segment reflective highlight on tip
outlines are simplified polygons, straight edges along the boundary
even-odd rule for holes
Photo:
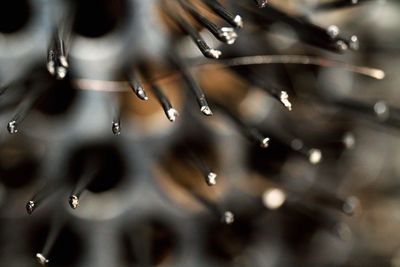
[[[235,220],[235,218],[233,212],[229,211],[225,211],[222,217],[222,221],[223,223],[228,225],[232,224]]]
[[[262,196],[262,201],[265,207],[266,207],[271,210],[275,210],[280,208],[284,204],[286,200],[286,196],[285,192],[278,188],[273,188],[265,191]]]
[[[263,148],[267,148],[269,145],[270,138],[267,137],[267,138],[262,139],[260,143],[260,147]]]
[[[79,197],[76,195],[71,195],[69,199],[69,204],[72,209],[77,209],[79,206]]]
[[[114,135],[120,135],[121,133],[121,125],[119,121],[115,122],[116,121],[112,122],[112,131]]]
[[[35,202],[31,200],[32,201],[28,201],[28,203],[26,205],[26,210],[29,215],[31,215],[35,209],[36,207],[36,206]]]
[[[204,55],[209,58],[218,59],[222,54],[222,52],[221,51],[214,49],[210,48],[205,50],[204,51]]]
[[[238,36],[234,29],[230,27],[222,27],[220,30],[220,38],[224,40],[224,42],[225,42],[230,45],[234,44]]]
[[[266,6],[268,2],[267,0],[255,0],[259,8],[263,8],[266,7]]]
[[[212,172],[211,172],[207,175],[206,180],[207,184],[210,186],[216,185],[216,182],[217,174],[216,174]]]
[[[7,129],[10,134],[13,134],[18,133],[17,125],[17,121],[15,120],[10,121],[7,125]]]
[[[178,111],[175,109],[173,108],[171,108],[167,110],[166,114],[169,120],[169,121],[174,122],[179,115]]]
[[[36,257],[37,262],[43,266],[46,266],[49,262],[49,261],[43,254],[39,253],[37,253],[35,257]]]
[[[212,116],[213,114],[209,106],[202,106],[200,110],[204,115],[208,116]]]
[[[322,154],[321,150],[317,149],[310,149],[309,154],[309,162],[314,165],[315,165],[320,163],[322,159]]]
[[[281,91],[280,98],[281,103],[290,111],[292,110],[292,105],[290,101],[289,100],[289,96],[287,92],[285,91]]]

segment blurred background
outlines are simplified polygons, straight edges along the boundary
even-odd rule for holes
[[[397,92],[399,81],[400,6],[398,1],[360,0],[313,0],[269,1],[263,9],[257,6],[264,1],[166,0],[12,0],[0,4],[0,266],[122,266],[263,266],[391,266],[400,267],[399,161],[400,96]]]

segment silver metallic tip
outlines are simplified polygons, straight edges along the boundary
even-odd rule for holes
[[[267,0],[257,0],[257,3],[259,8],[263,8],[266,7],[267,3]]]
[[[218,59],[222,54],[222,52],[218,50],[214,49],[209,49],[205,51],[207,57],[212,57],[210,58]]]
[[[390,113],[389,108],[386,102],[384,101],[379,101],[375,103],[373,108],[375,113],[377,116],[381,121],[384,121],[389,117]]]
[[[270,138],[266,137],[268,138],[265,138],[261,141],[260,146],[260,147],[265,148],[267,148],[269,146],[269,142]]]
[[[342,51],[346,51],[348,49],[348,45],[343,41],[342,40],[338,40],[336,43],[337,48]]]
[[[74,195],[71,195],[69,199],[69,204],[73,210],[74,209],[75,209],[79,207],[79,200],[78,196]]]
[[[64,56],[60,56],[59,59],[60,65],[65,68],[69,68],[69,64],[66,57]]]
[[[148,98],[143,88],[140,87],[137,92],[137,96],[142,100],[147,101],[148,99]]]
[[[292,110],[292,105],[290,101],[289,100],[289,96],[287,92],[285,91],[281,91],[280,98],[281,103],[290,111]]]
[[[207,177],[206,181],[209,186],[212,186],[216,184],[216,182],[217,174],[216,174],[212,172],[210,172],[207,176]]]
[[[48,62],[47,65],[47,69],[50,74],[53,75],[55,74],[55,62],[52,60]]]
[[[234,221],[235,220],[234,215],[231,211],[225,211],[222,218],[222,222],[228,225],[232,224]]]
[[[238,28],[243,28],[243,20],[241,16],[240,15],[236,15],[234,19],[234,21],[236,24]]]
[[[49,260],[44,257],[41,253],[37,253],[36,256],[37,263],[38,261],[42,266],[46,266],[49,262]]]
[[[112,125],[112,131],[114,135],[120,135],[121,133],[121,127],[120,122],[113,122]]]
[[[322,152],[318,149],[310,149],[309,154],[309,159],[310,163],[314,164],[315,165],[320,163],[322,159]]]
[[[213,114],[209,106],[202,106],[200,110],[204,115],[208,116],[212,116]]]
[[[356,140],[354,135],[350,132],[349,132],[345,134],[343,138],[343,142],[345,146],[347,149],[351,149],[354,148],[355,144],[356,144]]]
[[[356,197],[352,196],[350,197],[348,197],[343,204],[342,209],[343,212],[348,215],[353,215],[359,203],[359,201]]]
[[[54,52],[50,51],[49,54],[50,59],[47,64],[47,69],[50,74],[56,77],[56,79],[61,80],[65,78],[67,74],[69,66],[68,62],[65,56],[60,56],[57,61],[55,57]]]
[[[31,215],[36,207],[35,203],[33,201],[29,201],[26,205],[26,210],[29,215]]]
[[[326,31],[330,38],[334,39],[339,35],[340,31],[339,27],[335,25],[332,25],[328,27]]]
[[[352,35],[350,39],[350,43],[349,46],[351,50],[355,51],[359,49],[359,41],[357,36],[356,35]]]
[[[170,108],[167,112],[167,116],[170,121],[173,122],[174,122],[179,115],[178,111],[173,108]]]
[[[59,66],[61,67],[57,67],[56,75],[56,79],[61,80],[65,78],[67,74],[67,70],[68,72],[67,68],[63,67]]]
[[[230,27],[222,27],[221,29],[220,36],[226,43],[230,45],[235,43],[236,40],[238,36],[234,29]]]
[[[16,120],[13,120],[9,122],[7,126],[7,129],[10,134],[14,134],[18,132],[17,125],[17,124]]]

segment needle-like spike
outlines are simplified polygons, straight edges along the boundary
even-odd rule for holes
[[[245,122],[234,112],[219,103],[213,103],[217,106],[227,115],[229,116],[239,129],[242,133],[245,136],[251,141],[256,143],[262,148],[267,148],[269,145],[270,138],[263,135],[257,127],[253,127],[249,125]]]
[[[41,187],[27,203],[25,207],[26,208],[26,212],[30,215],[47,199],[52,195],[56,193],[57,191],[54,185],[54,183],[46,183],[45,185]]]
[[[252,14],[255,21],[262,24],[263,22],[269,24],[272,22],[281,23],[295,30],[299,39],[304,42],[325,49],[337,52],[342,52],[346,50],[351,46],[351,49],[358,47],[358,40],[353,37],[353,40],[342,36],[339,32],[339,28],[335,26],[331,26],[327,29],[314,24],[308,20],[300,16],[290,15],[270,5],[266,5],[262,11],[245,5],[240,5],[246,10]]]
[[[150,87],[152,92],[158,101],[161,105],[164,111],[164,112],[167,117],[169,121],[174,122],[177,118],[179,116],[179,112],[173,107],[169,99],[162,91],[158,85],[154,83],[152,83]],[[149,69],[143,68],[141,71],[141,73],[145,79],[149,81],[151,80],[151,76],[148,70]]]
[[[95,168],[97,167],[89,166],[86,170],[78,180],[73,189],[68,201],[69,204],[72,209],[76,209],[79,207],[80,203],[80,198],[82,194],[87,188],[96,176],[96,173]]]
[[[188,146],[187,145],[186,150],[188,157],[196,168],[201,172],[206,181],[207,185],[212,186],[216,185],[217,181],[216,182],[217,174],[213,173],[210,168],[203,158],[196,153]]]
[[[198,104],[202,113],[207,116],[212,116],[213,114],[206,99],[206,97],[203,91],[198,84],[195,79],[192,75],[189,68],[184,61],[184,60],[181,59],[177,53],[173,53],[175,54],[171,57],[171,60],[181,75],[183,80],[187,86],[195,96]]]
[[[190,36],[192,40],[197,46],[203,55],[208,58],[218,59],[221,55],[221,51],[211,48],[208,45],[205,41],[200,35],[196,29],[195,29],[177,12],[172,11],[168,5],[165,5],[167,13],[181,30],[185,33]]]
[[[23,121],[38,99],[43,91],[43,88],[32,88],[32,89],[25,98],[18,106],[15,113],[12,118],[7,125],[7,129],[10,134],[13,134],[18,133],[18,125]]]
[[[55,243],[60,233],[63,224],[62,220],[58,217],[54,217],[52,224],[50,226],[49,232],[46,239],[42,252],[38,253],[36,253],[35,257],[38,263],[39,263],[43,266],[46,266],[49,262],[48,255],[50,254],[51,250]]]
[[[51,45],[48,50],[47,61],[47,69],[50,74],[54,76],[58,79],[60,80],[65,78],[67,74],[69,66],[67,59],[64,42],[60,36],[60,35],[57,28],[54,34],[53,40]]]
[[[236,41],[237,35],[233,28],[227,27],[219,27],[211,21],[202,15],[200,13],[191,3],[186,0],[178,0],[182,7],[200,24],[204,27],[208,29],[217,39],[223,42],[228,44],[232,44]]]
[[[255,0],[255,1],[257,4],[259,8],[263,8],[267,6],[268,1],[266,0]]]
[[[148,98],[144,89],[142,85],[135,75],[133,74],[128,74],[127,76],[128,82],[130,86],[138,98],[144,101],[147,101],[148,99]]]
[[[234,27],[241,28],[243,27],[243,22],[242,17],[238,15],[234,15],[231,13],[226,9],[216,0],[203,0],[203,3],[207,5],[212,11],[223,19],[227,22],[232,26]]]

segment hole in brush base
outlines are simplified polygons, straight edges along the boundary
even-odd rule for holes
[[[230,266],[236,259],[242,255],[252,242],[255,229],[251,221],[251,217],[245,216],[242,214],[236,214],[234,223],[230,224],[223,224],[217,220],[208,220],[208,223],[206,227],[206,237],[205,249],[208,255],[210,255],[213,259]]]
[[[129,229],[125,231],[125,233],[122,238],[122,255],[130,266],[156,266],[167,266],[172,260],[174,258],[177,247],[177,238],[175,233],[168,224],[159,219],[150,218],[148,219],[140,220],[129,225]]]
[[[34,108],[38,109],[42,113],[49,116],[53,116],[62,115],[68,112],[73,105],[77,97],[77,91],[72,85],[70,79],[64,79],[66,80],[56,81],[52,80],[50,81],[53,85],[42,94]]]
[[[18,189],[28,185],[37,179],[36,175],[39,167],[40,160],[39,156],[41,148],[35,146],[30,143],[20,139],[18,136],[16,139],[0,147],[0,181],[4,184],[6,188],[14,189]]]
[[[31,14],[31,8],[29,0],[14,0],[10,1],[3,1],[0,5],[0,34],[3,33],[7,34],[14,33],[18,31],[24,27],[28,22],[30,18]]]
[[[106,0],[76,0],[74,4],[76,8],[73,29],[77,34],[87,37],[94,38],[103,36],[112,31],[124,23],[124,20],[127,14],[127,4],[125,0],[108,1]]]
[[[112,189],[117,187],[123,179],[126,170],[124,160],[120,152],[117,147],[111,144],[90,144],[79,148],[73,152],[70,158],[69,175],[72,179],[73,184],[77,184],[85,173],[90,173],[93,177],[88,178],[90,179],[87,186],[87,190],[93,193],[100,193],[112,190]]]

